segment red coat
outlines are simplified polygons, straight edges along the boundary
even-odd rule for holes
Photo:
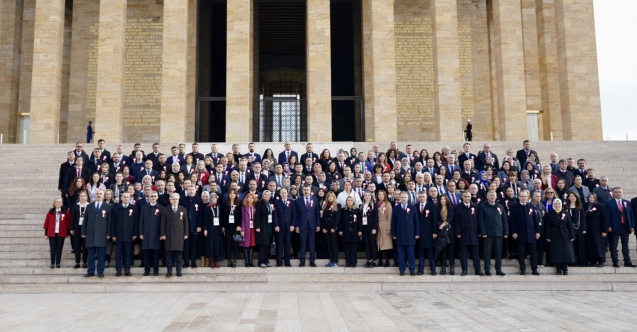
[[[60,213],[60,218],[59,231],[58,236],[65,237],[69,235],[71,224],[71,215],[69,211],[63,209]],[[46,235],[49,237],[55,237],[56,217],[55,209],[51,209],[46,215],[43,227],[46,231]]]
[[[553,189],[556,189],[558,180],[557,176],[553,175],[551,175],[551,184]],[[542,190],[546,190],[548,187],[548,185],[544,183],[544,180],[541,187]],[[539,179],[542,180],[543,175],[540,175]]]

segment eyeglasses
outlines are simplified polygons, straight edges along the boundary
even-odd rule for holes
[[[546,192],[546,194],[554,194],[554,192]]]

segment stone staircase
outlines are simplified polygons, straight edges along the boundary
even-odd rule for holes
[[[115,292],[187,292],[220,291],[296,292],[307,291],[393,291],[450,290],[474,291],[495,290],[573,290],[628,291],[637,290],[637,269],[604,267],[569,268],[569,276],[555,276],[553,267],[540,268],[541,276],[518,276],[517,261],[504,259],[503,266],[506,277],[459,276],[459,262],[456,262],[457,276],[430,276],[427,268],[425,276],[399,276],[396,267],[363,269],[364,259],[359,259],[359,267],[354,269],[345,267],[325,268],[326,260],[317,260],[318,268],[298,267],[298,260],[292,260],[293,267],[267,268],[244,268],[242,258],[238,262],[239,267],[213,269],[201,267],[184,269],[184,277],[164,278],[165,268],[161,268],[159,277],[142,277],[143,270],[138,267],[132,268],[133,277],[114,277],[114,268],[107,268],[105,278],[83,278],[84,269],[73,269],[74,260],[70,250],[70,242],[66,240],[61,269],[49,269],[49,256],[48,241],[43,238],[42,224],[44,215],[51,203],[59,194],[56,189],[59,165],[73,145],[0,145],[0,160],[10,161],[0,164],[4,176],[0,178],[0,283],[0,293]],[[557,152],[560,157],[586,158],[589,167],[595,168],[598,176],[605,175],[609,177],[611,186],[621,185],[628,200],[637,194],[637,168],[627,167],[637,162],[637,142],[534,142],[533,147],[545,163],[551,152]],[[348,150],[353,146],[360,151],[371,149],[372,143],[314,143],[315,152],[328,147],[334,154],[339,147]],[[521,142],[491,142],[492,151],[503,157],[507,148],[520,149]],[[427,148],[430,154],[444,146],[439,142],[410,142],[416,148]],[[259,154],[266,147],[274,148],[276,154],[282,143],[257,143]],[[230,151],[231,144],[219,143],[220,152]],[[209,143],[200,143],[200,152],[209,153]],[[460,150],[462,142],[444,144]],[[294,151],[304,151],[304,144],[294,144]],[[631,252],[635,253],[635,239],[631,237]],[[130,153],[133,144],[125,144],[125,152]],[[143,150],[151,152],[151,144],[143,144]],[[482,142],[472,142],[475,150],[482,146]],[[162,151],[167,151],[172,144],[162,144]],[[381,150],[386,150],[388,143],[380,143]],[[108,144],[107,149],[114,153],[114,145]],[[241,144],[242,152],[246,150],[247,143]],[[84,144],[87,152],[92,145]],[[398,147],[404,147],[406,143],[400,142]]]

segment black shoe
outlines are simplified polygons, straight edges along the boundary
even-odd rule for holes
[[[299,262],[299,267],[304,267],[305,265],[304,261],[303,263],[302,261],[300,264]]]
[[[119,277],[121,276],[121,272],[119,271],[115,273],[117,274],[114,276]]]
[[[385,267],[389,267],[390,265],[389,260],[386,260],[384,264],[384,265],[381,266]]]
[[[80,268],[80,264],[76,264],[72,267],[75,269],[76,269]]]
[[[404,276],[405,274],[405,272],[400,272],[400,276]]]
[[[149,276],[149,272],[144,272],[143,276]]]
[[[603,268],[604,267],[604,263],[599,263],[595,266],[599,268]]]
[[[130,271],[126,270],[125,272],[125,276],[131,276],[131,275]]]
[[[423,275],[424,273],[424,272],[419,270],[416,274],[419,275]]]
[[[72,248],[71,253],[75,253],[75,250],[73,249]]]
[[[192,264],[191,268],[197,268],[198,266],[196,264]]]
[[[396,262],[391,266],[395,267],[399,267],[399,263],[398,265]]]
[[[311,262],[310,265],[310,267],[316,267],[318,266],[314,263],[316,262]]]
[[[364,268],[369,268],[370,266],[370,262],[366,262],[364,266]]]
[[[352,266],[350,264],[346,264],[347,269],[348,268]]]
[[[82,268],[88,268],[87,264],[85,263],[83,263],[82,266]]]
[[[496,275],[501,276],[505,276],[506,274],[501,271],[497,271],[496,274]]]
[[[434,270],[432,270],[431,273],[432,277],[433,276],[437,275],[436,271]]]
[[[479,270],[475,272],[475,275],[482,276],[486,275],[480,270]]]
[[[284,266],[280,263],[278,263],[274,266],[277,267],[281,267]]]
[[[172,275],[172,273],[168,273],[167,272],[166,277],[171,277]]]
[[[190,267],[189,263],[186,263],[182,266],[185,268],[186,268]]]
[[[60,264],[58,264],[57,263],[56,268],[61,268]]]
[[[455,275],[454,266],[450,266],[450,273],[448,274],[452,275]]]
[[[54,269],[55,268],[54,264],[51,264],[50,267],[50,269]]]
[[[370,262],[370,268],[373,268],[377,266],[375,262]]]
[[[378,262],[377,266],[383,266],[383,261],[381,258]]]
[[[183,275],[181,273],[177,273],[176,275],[177,277],[181,277]]]
[[[525,270],[521,270],[520,273],[520,275],[526,275],[526,271]]]
[[[467,275],[467,271],[465,270],[463,270],[461,274],[461,276],[466,276]]]
[[[293,266],[289,263],[287,263],[286,262],[285,267],[291,267]]]
[[[561,275],[562,273],[562,271],[556,271],[555,275]]]
[[[568,275],[568,271],[563,271],[563,275]]]
[[[416,276],[416,273],[412,272],[410,272],[410,276]]]
[[[636,265],[631,262],[630,263],[626,263],[625,262],[624,267],[633,267],[633,268],[637,267],[637,265]]]
[[[532,275],[537,275],[535,276],[540,275],[538,271],[537,270],[533,270],[532,273]]]
[[[152,276],[158,276],[159,275],[158,272],[156,272],[152,274],[154,275]]]
[[[616,268],[620,268],[620,265],[618,264],[613,264],[613,267]]]
[[[98,274],[99,279],[100,278],[103,278],[105,276],[102,274]]]
[[[493,275],[489,272],[491,271],[485,271],[484,275],[487,276],[491,276]]]
[[[88,273],[83,276],[86,278],[92,277],[95,275],[93,274],[88,274]]]

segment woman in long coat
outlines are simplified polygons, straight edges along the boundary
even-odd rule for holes
[[[245,267],[254,267],[253,260],[253,251],[256,246],[255,235],[255,205],[258,199],[256,195],[248,193],[243,201],[242,214],[242,223],[241,225],[242,229],[241,234],[245,240],[238,245],[244,248],[245,262]]]
[[[228,197],[223,204],[222,213],[222,222],[226,245],[226,253],[228,261],[228,267],[236,268],[236,261],[239,256],[238,244],[234,241],[233,236],[242,230],[242,212],[239,198],[236,190],[232,189],[227,193]]]
[[[207,204],[204,210],[204,223],[203,232],[205,239],[206,256],[209,260],[209,266],[212,268],[216,268],[220,267],[218,263],[219,261],[223,260],[223,235],[221,219],[221,207],[217,204],[218,198],[217,192],[210,193],[210,204]]]
[[[597,202],[597,195],[593,193],[590,193],[587,198],[587,204],[585,205],[587,229],[586,238],[587,250],[588,258],[591,264],[600,267],[604,267],[605,257],[605,239],[607,235],[608,223],[605,215],[604,204]]]
[[[387,194],[385,190],[379,190],[377,194],[378,218],[378,223],[377,242],[379,253],[378,252],[379,258],[378,266],[389,267],[389,258],[392,257],[391,250],[393,249],[391,233],[392,204],[387,199]],[[386,260],[383,264],[383,257],[384,255]]]
[[[568,271],[567,264],[575,261],[572,242],[575,239],[574,234],[573,225],[568,211],[562,209],[562,204],[561,200],[557,199],[553,202],[553,210],[548,212],[545,216],[546,240],[549,244],[550,263],[555,264],[557,270],[556,275],[568,275]]]
[[[327,193],[325,201],[322,206],[321,217],[321,228],[327,242],[329,262],[325,267],[333,267],[338,266],[338,236],[337,232],[340,219],[340,207],[336,202],[336,196],[334,192],[331,191]]]
[[[576,265],[581,267],[588,266],[588,259],[586,239],[587,228],[586,217],[586,212],[583,208],[579,195],[574,192],[569,192],[566,209],[569,213],[573,224],[575,240],[573,244],[576,261],[575,262]]]
[[[255,242],[258,246],[258,266],[262,268],[271,267],[269,260],[270,250],[270,246],[273,242],[274,228],[274,223],[277,215],[274,212],[275,207],[271,199],[271,191],[265,190],[262,195],[262,198],[257,203],[255,207],[255,217],[254,221],[255,231]]]
[[[356,267],[357,263],[357,251],[359,238],[362,234],[361,219],[361,215],[360,210],[356,208],[354,198],[349,195],[346,199],[346,205],[341,211],[339,226],[339,234],[343,243],[346,261],[346,267]]]
[[[377,247],[378,217],[378,210],[373,200],[372,192],[366,192],[363,196],[363,202],[361,206],[361,223],[367,263],[366,261],[365,268],[372,268],[376,266]]]

